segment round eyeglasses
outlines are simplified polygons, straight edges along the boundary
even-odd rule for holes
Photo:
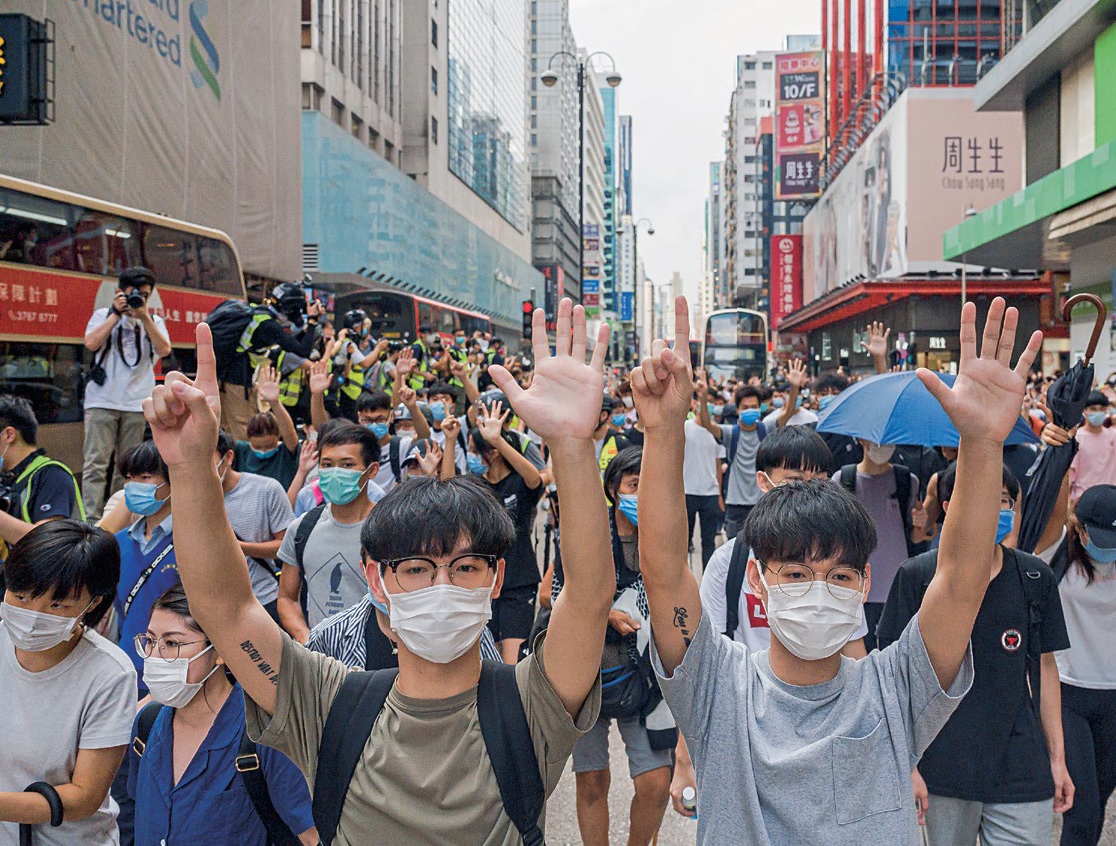
[[[768,584],[769,589],[776,590],[787,596],[800,596],[805,594],[819,575],[824,575],[824,581],[831,594],[836,598],[845,598],[839,590],[848,590],[859,591],[863,589],[865,574],[850,566],[835,566],[824,574],[817,573],[807,565],[798,563],[790,563],[784,564],[776,569],[759,562],[766,571],[774,575],[774,579]]]
[[[385,561],[381,562],[385,567],[390,568],[397,586],[402,592],[412,592],[432,586],[436,578],[438,569],[447,568],[449,579],[453,585],[467,589],[474,589],[487,586],[489,578],[489,571],[495,568],[498,560],[497,556],[472,553],[465,553],[455,557],[447,564],[439,564],[429,558],[416,556]]]
[[[135,635],[134,644],[138,655],[143,658],[157,657],[165,661],[170,662],[179,658],[181,647],[210,642],[204,639],[192,641],[181,641],[171,636],[165,636],[161,638],[154,638],[144,633]]]

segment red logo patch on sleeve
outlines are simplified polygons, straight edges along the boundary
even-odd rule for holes
[[[748,622],[751,628],[769,628],[769,624],[763,604],[754,594],[748,593],[744,594],[746,601]]]

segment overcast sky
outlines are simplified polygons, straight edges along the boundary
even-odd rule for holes
[[[694,295],[701,270],[704,201],[707,194],[708,162],[723,159],[723,129],[734,79],[736,54],[782,48],[785,34],[816,33],[820,28],[820,0],[570,0],[572,27],[579,46],[611,53],[624,80],[618,91],[618,112],[633,116],[633,209],[637,217],[649,217],[657,233],[651,238],[641,229],[639,250],[649,278],[665,283],[676,270],[682,274],[688,295]]]

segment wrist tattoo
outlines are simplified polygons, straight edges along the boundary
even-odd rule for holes
[[[241,642],[240,647],[245,654],[255,663],[257,668],[274,686],[278,686],[278,673],[269,663],[264,660],[262,656],[250,640]]]
[[[690,645],[692,640],[692,633],[689,627],[688,617],[689,613],[685,607],[674,607],[674,626],[679,630],[687,649]]]

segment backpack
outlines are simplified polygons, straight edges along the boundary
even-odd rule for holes
[[[324,501],[304,514],[295,532],[294,551],[297,565],[302,575],[300,590],[300,605],[304,615],[308,610],[308,583],[306,578],[303,560],[306,547],[310,536],[328,505]]]
[[[912,558],[922,552],[922,545],[911,541],[911,536],[913,529],[913,520],[908,507],[911,494],[911,472],[909,468],[903,465],[893,464],[892,469],[895,480],[896,490],[892,497],[899,503],[904,529],[904,537],[907,548],[908,557]],[[840,484],[855,496],[856,490],[857,464],[845,464],[840,471]]]
[[[742,530],[737,537],[731,556],[725,584],[726,608],[726,624],[724,633],[730,640],[734,640],[734,634],[740,623],[739,614],[739,604],[746,572],[747,560],[745,552],[748,546],[744,539]]]
[[[525,846],[544,846],[544,839],[537,822],[545,806],[546,795],[516,680],[514,666],[482,661],[477,697],[478,715],[486,749],[495,774],[505,812],[515,825]],[[351,780],[374,725],[398,674],[398,670],[386,669],[373,672],[353,672],[348,674],[329,710],[319,745],[318,759],[313,786],[313,815],[321,843],[330,846],[335,838]]]
[[[389,462],[395,483],[398,484],[401,479],[401,459],[400,455],[401,447],[401,441],[399,436],[393,435],[389,442]]]
[[[267,832],[270,846],[300,846],[300,840],[282,820],[272,802],[255,743],[248,736],[246,730],[242,730],[235,766],[237,772],[241,775],[253,806]],[[151,702],[141,710],[137,722],[137,732],[132,741],[132,747],[137,756],[142,758],[151,731],[158,715],[164,707],[161,703]]]
[[[724,492],[728,490],[728,480],[731,473],[736,452],[738,448],[741,430],[739,424],[733,427],[727,447],[727,467],[723,475],[722,484]],[[760,442],[764,440],[766,436],[765,427],[761,419],[757,426],[756,433]]]
[[[257,311],[255,307],[241,300],[229,299],[218,304],[208,315],[205,321],[210,327],[217,366],[217,376],[222,381],[228,381],[234,374],[234,368],[244,358],[245,350],[241,348],[241,341]]]

